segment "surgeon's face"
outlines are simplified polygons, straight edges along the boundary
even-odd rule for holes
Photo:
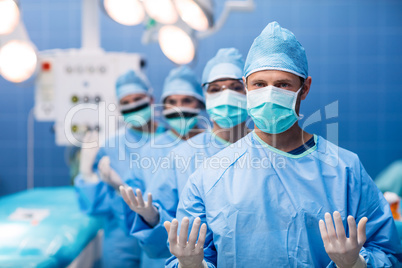
[[[137,93],[139,94],[131,94],[126,96],[121,99],[120,100],[120,105],[124,105],[133,103],[141,100],[147,97],[147,95],[142,93]]]
[[[166,98],[164,102],[164,109],[168,109],[174,107],[180,107],[195,108],[193,109],[199,108],[199,101],[195,97],[184,95],[173,95],[166,97]]]
[[[302,82],[300,79],[300,77],[288,72],[273,70],[265,70],[263,71],[255,72],[248,77],[246,81],[247,83],[247,90],[250,91],[269,86],[273,86],[287,90],[295,92],[302,86]],[[298,114],[300,106],[300,101],[305,99],[310,89],[311,83],[311,76],[304,80],[303,88],[297,101],[295,109]]]

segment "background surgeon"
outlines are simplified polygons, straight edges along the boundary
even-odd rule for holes
[[[170,250],[175,256],[168,261],[167,267],[259,267],[263,264],[273,267],[384,267],[400,266],[402,259],[402,249],[388,203],[364,169],[357,155],[341,148],[320,137],[303,131],[298,124],[300,103],[309,93],[311,82],[308,72],[307,60],[304,49],[289,30],[280,27],[277,21],[269,24],[255,40],[249,51],[245,66],[245,80],[247,88],[248,111],[256,126],[255,130],[244,138],[213,156],[191,176],[182,193],[176,217],[181,222],[179,237],[177,219],[168,224]],[[193,227],[187,240],[189,226]],[[216,165],[220,158],[225,160]]]
[[[203,131],[197,127],[198,115],[204,107],[204,97],[201,86],[196,77],[195,73],[189,68],[184,66],[172,70],[169,74],[165,81],[162,94],[163,114],[171,129],[165,133],[157,137],[142,148],[138,156],[140,158],[136,165],[132,165],[130,170],[126,175],[126,181],[141,182],[141,186],[137,187],[138,183],[132,183],[128,185],[138,190],[137,194],[142,198],[142,192],[162,180],[161,174],[169,171],[170,167],[166,165],[169,153],[173,149],[186,140]],[[167,255],[160,255],[150,251],[146,251],[149,257],[154,259],[144,258],[143,267],[163,267],[166,259]],[[125,228],[130,230],[133,220],[136,214],[127,208],[126,222],[129,222]],[[166,239],[162,244],[166,246]],[[143,245],[142,240],[139,244]]]
[[[134,71],[128,71],[116,80],[116,93],[120,109],[127,126],[123,128],[114,136],[109,138],[102,147],[83,148],[81,152],[80,165],[80,173],[75,179],[75,187],[79,195],[81,209],[88,214],[105,216],[104,237],[102,259],[103,267],[140,267],[141,250],[136,239],[128,234],[127,230],[122,229],[121,223],[125,205],[123,200],[118,192],[118,186],[124,183],[134,183],[121,180],[119,175],[124,174],[129,170],[130,154],[139,152],[139,148],[149,141],[150,137],[166,130],[151,119],[151,106],[153,99],[148,86]],[[84,142],[98,141],[96,132],[86,135]]]
[[[171,256],[166,244],[167,234],[163,224],[166,220],[170,221],[175,217],[181,191],[189,177],[202,162],[247,134],[248,130],[245,124],[247,117],[247,111],[246,92],[241,79],[244,66],[244,61],[238,50],[234,48],[219,49],[215,57],[208,61],[204,69],[202,81],[206,92],[206,104],[208,115],[212,118],[213,124],[212,131],[206,131],[197,135],[173,150],[170,155],[171,169],[161,169],[157,178],[147,190],[153,197],[154,203],[144,202],[140,196],[135,196],[132,189],[121,187],[121,192],[123,197],[132,210],[138,213],[133,221],[128,224],[133,224],[131,234],[138,238],[146,251],[155,256]]]
[[[143,147],[140,152],[139,156],[143,162],[138,162],[138,166],[132,168],[126,176],[132,178],[141,178],[146,189],[153,183],[156,171],[160,168],[161,161],[165,160],[170,151],[186,140],[204,131],[197,126],[199,114],[205,106],[204,94],[195,74],[188,66],[183,66],[172,70],[169,74],[165,81],[162,94],[163,114],[170,128],[167,132],[159,136]],[[150,163],[150,166],[144,167],[145,162]]]

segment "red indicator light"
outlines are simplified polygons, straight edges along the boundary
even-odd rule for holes
[[[51,69],[51,64],[48,62],[43,62],[42,65],[42,70],[45,71],[50,71]]]

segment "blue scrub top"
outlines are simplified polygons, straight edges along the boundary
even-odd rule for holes
[[[175,148],[184,142],[184,141],[176,135],[170,130],[156,137],[142,147],[138,154],[132,154],[131,159],[130,168],[125,176],[126,181],[139,180],[143,182],[143,186],[139,188],[143,191],[147,189],[153,184],[153,180],[159,179],[155,175],[158,171],[167,167],[169,159],[168,157],[170,152]]]
[[[141,250],[137,240],[133,237],[129,236],[129,229],[125,228],[125,224],[124,217],[129,209],[120,195],[115,189],[102,181],[95,183],[87,183],[80,173],[75,179],[75,188],[78,193],[79,201],[81,210],[91,215],[100,215],[105,217],[103,252],[102,260],[105,267],[132,267],[137,265],[141,255]],[[155,134],[139,132],[131,128],[119,128],[118,134],[106,140],[104,145],[100,147],[93,166],[94,172],[97,173],[97,166],[101,158],[109,155],[111,167],[123,178],[129,168],[133,154],[137,154],[143,146],[148,143],[151,137],[165,131],[164,126],[159,126]],[[141,181],[130,180],[125,182],[133,187],[141,187],[142,183]]]
[[[181,139],[170,130],[152,140],[143,146],[138,154],[131,157],[130,169],[124,177],[128,185],[133,187],[134,191],[138,187],[143,193],[162,178],[159,174],[164,173],[169,167],[169,160],[170,162],[169,154],[172,150],[184,142],[185,141]],[[130,209],[125,211],[124,222],[124,229],[129,230],[132,228],[133,223],[137,217],[137,214]],[[152,258],[163,258],[165,259],[171,255],[157,254],[152,250],[148,251],[144,242],[140,240],[140,244],[145,250],[148,256]],[[144,195],[145,201],[148,195]]]
[[[171,255],[166,245],[167,239],[167,233],[163,225],[164,221],[170,221],[175,217],[180,194],[190,175],[208,158],[212,156],[230,144],[230,143],[218,137],[210,131],[201,133],[181,144],[171,151],[168,157],[170,162],[165,168],[161,168],[155,176],[156,178],[146,191],[152,193],[154,204],[158,209],[160,217],[159,222],[154,228],[150,228],[148,224],[137,214],[128,224],[132,224],[131,234],[139,240],[143,248],[149,256],[156,257],[168,257]]]
[[[358,221],[363,217],[367,217],[368,221],[366,226],[367,240],[360,253],[365,259],[369,267],[390,267],[402,260],[402,248],[388,204],[363,167],[357,155],[332,144],[321,137],[315,136],[316,146],[297,156],[280,151],[264,143],[254,132],[213,156],[191,176],[181,195],[177,212],[179,224],[185,215],[190,218],[190,226],[196,217],[200,217],[203,223],[207,224],[208,228],[204,251],[204,258],[210,267],[260,267],[264,265],[272,267],[335,267],[325,251],[319,229],[319,220],[324,218],[325,213],[339,211],[348,232],[346,221],[348,215],[354,216]],[[177,259],[173,256],[168,261],[166,267],[178,267]]]

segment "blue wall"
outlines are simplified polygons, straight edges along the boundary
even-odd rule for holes
[[[339,102],[339,116],[307,127],[308,131],[316,133],[326,137],[326,123],[339,123],[339,145],[355,152],[359,155],[364,165],[373,178],[385,167],[394,160],[402,158],[402,110],[401,106],[402,96],[402,2],[398,0],[328,0],[324,1],[314,0],[301,1],[293,0],[256,0],[257,8],[254,13],[233,13],[219,33],[201,41],[199,45],[198,60],[192,65],[200,76],[205,62],[214,55],[219,48],[234,46],[239,48],[245,56],[253,40],[270,21],[276,20],[283,26],[293,31],[304,46],[307,52],[313,84],[307,100],[302,103],[302,113],[307,117],[319,110],[324,111],[325,106],[335,101]],[[27,167],[27,131],[28,115],[33,105],[33,82],[22,85],[13,85],[0,77],[0,196],[26,189]],[[80,48],[81,1],[77,0],[20,0],[24,20],[31,38],[40,50],[56,48]],[[117,24],[101,13],[102,47],[108,51],[123,51],[144,53],[148,62],[147,73],[159,97],[164,78],[174,65],[164,57],[157,44],[145,46],[140,42],[144,26],[128,27]],[[65,158],[65,148],[55,146],[51,123],[34,122],[35,144],[35,186],[53,186],[70,184],[69,173]],[[216,1],[218,15],[224,1]]]

